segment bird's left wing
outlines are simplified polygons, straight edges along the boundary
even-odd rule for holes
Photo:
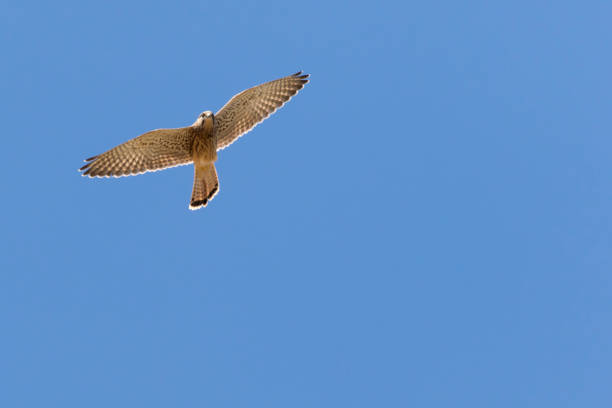
[[[193,142],[193,135],[188,128],[178,128],[176,129],[159,129],[151,131],[128,141],[100,155],[85,159],[88,163],[78,170],[83,171],[83,176],[96,177],[118,177],[143,173],[191,163],[192,159],[191,149]]]
[[[227,147],[238,138],[249,131],[259,123],[273,113],[308,83],[309,74],[298,73],[250,88],[234,96],[215,116],[215,131],[217,135],[217,150]]]

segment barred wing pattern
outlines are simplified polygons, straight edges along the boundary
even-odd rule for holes
[[[87,163],[80,170],[83,176],[96,177],[117,177],[140,174],[150,171],[154,171],[176,166],[188,164],[192,162],[191,148],[193,143],[193,134],[186,128],[178,128],[176,129],[159,129],[151,131],[128,141],[100,155],[86,159]]]
[[[217,137],[217,150],[221,150],[228,146],[241,136],[245,134],[292,98],[308,81],[309,74],[303,74],[301,71],[295,74],[259,85],[246,90],[234,96],[215,116],[215,130]]]

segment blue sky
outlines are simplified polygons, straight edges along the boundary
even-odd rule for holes
[[[13,407],[340,407],[474,407],[611,406],[612,271],[611,45],[610,2],[353,2],[106,2],[102,3],[6,1],[1,6],[0,104],[3,126],[3,186],[0,270],[0,406]],[[311,83],[284,108],[219,155],[220,193],[204,211],[187,210],[193,175],[191,166],[122,179],[85,179],[76,172],[83,160],[153,128],[190,125],[202,110],[218,110],[232,95],[248,87],[300,70],[312,74]]]

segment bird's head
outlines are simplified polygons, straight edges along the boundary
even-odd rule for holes
[[[202,126],[209,121],[211,121],[211,123],[214,123],[214,114],[210,111],[203,111],[199,116],[193,126]]]

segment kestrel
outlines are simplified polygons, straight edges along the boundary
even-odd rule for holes
[[[265,83],[246,90],[234,96],[215,114],[210,111],[204,111],[191,126],[171,129],[158,129],[145,133],[122,144],[102,154],[86,159],[87,164],[80,168],[83,176],[96,177],[117,177],[140,174],[193,163],[195,171],[193,189],[189,208],[193,210],[206,206],[219,190],[219,182],[214,163],[217,159],[217,151],[226,148],[241,136],[248,132],[292,98],[308,81],[309,74],[303,74],[301,71],[292,75]]]

